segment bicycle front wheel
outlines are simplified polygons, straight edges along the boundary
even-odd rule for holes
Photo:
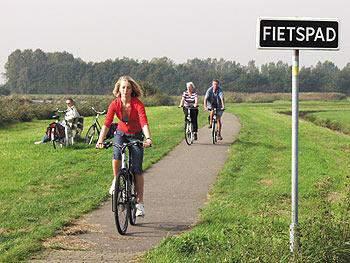
[[[186,121],[185,126],[185,140],[188,145],[191,145],[192,141],[191,136],[192,138],[191,129],[191,123],[188,121]]]
[[[115,223],[118,231],[122,236],[126,233],[128,225],[128,206],[127,185],[127,178],[125,173],[124,172],[120,172],[117,178],[115,185],[115,190],[113,196],[112,195],[113,201],[112,199],[113,210],[115,217]]]
[[[214,145],[217,141],[217,137],[216,126],[216,120],[213,120],[212,129],[212,142]]]
[[[129,221],[131,225],[135,225],[136,223],[136,196],[135,183],[135,179],[133,174],[129,174],[129,192],[130,196],[129,211]]]
[[[90,145],[94,140],[94,138],[97,134],[97,130],[95,126],[93,124],[88,130],[86,135],[85,138],[85,143],[89,144]]]

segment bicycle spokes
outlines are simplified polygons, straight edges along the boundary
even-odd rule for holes
[[[113,206],[112,210],[114,211],[115,215],[115,220],[118,231],[121,234],[125,234],[128,224],[128,204],[127,183],[126,176],[123,174],[119,174],[117,180],[116,179],[115,190],[113,196],[113,203],[112,201]]]

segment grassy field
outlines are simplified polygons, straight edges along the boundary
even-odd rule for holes
[[[243,125],[239,138],[231,148],[230,156],[210,194],[209,203],[202,209],[199,222],[192,230],[178,236],[165,239],[158,247],[150,251],[143,259],[148,262],[293,262],[289,249],[291,151],[291,117],[277,112],[290,110],[290,102],[281,102],[269,104],[242,104],[229,106],[228,111],[238,115]],[[301,254],[294,258],[294,262],[350,262],[350,137],[318,126],[302,119],[300,123],[299,172],[299,221],[301,229]],[[322,110],[336,110],[340,112],[350,109],[349,103],[343,102],[332,103],[312,102],[301,103],[301,111]]]
[[[109,185],[112,179],[111,164],[112,153],[108,150],[96,150],[91,146],[77,144],[72,147],[54,150],[51,144],[36,145],[32,143],[41,138],[49,121],[33,121],[0,128],[0,218],[0,262],[8,261],[15,262],[25,259],[32,253],[42,248],[42,241],[54,234],[56,230],[67,224],[84,213],[93,209],[108,197]],[[149,107],[147,111],[154,143],[154,147],[145,150],[145,156],[144,169],[156,162],[183,139],[183,115],[182,110],[174,107]],[[85,118],[85,132],[92,121],[92,118]],[[202,113],[200,123],[204,124],[205,118]]]
[[[147,262],[287,262],[291,260],[289,253],[290,193],[290,159],[291,117],[280,113],[290,110],[290,102],[278,101],[274,103],[246,103],[229,105],[228,110],[240,117],[242,130],[238,140],[231,148],[231,154],[210,195],[209,203],[202,209],[199,224],[190,231],[176,237],[168,238],[144,257]],[[111,178],[110,158],[112,152],[103,150],[99,151],[80,143],[71,148],[55,151],[51,145],[33,145],[34,141],[41,138],[48,121],[35,121],[0,128],[0,227],[0,261],[19,261],[27,258],[42,247],[42,241],[53,235],[55,231],[96,206],[106,198]],[[350,256],[350,247],[345,242],[350,242],[350,187],[350,136],[321,127],[305,120],[300,121],[300,189],[300,217],[302,253],[297,260],[304,262],[345,262]],[[145,169],[158,160],[183,139],[183,116],[181,110],[173,107],[149,107],[148,111],[155,147],[145,150]],[[301,111],[345,112],[350,110],[349,102],[310,102],[301,103]],[[86,130],[92,119],[86,119],[85,124]],[[201,114],[201,124],[205,123],[205,115]]]
[[[314,113],[310,113],[306,115],[305,116],[306,119],[318,125],[332,129],[346,134],[350,134],[350,110],[345,111],[347,110],[339,111],[336,110],[332,111],[323,111]]]

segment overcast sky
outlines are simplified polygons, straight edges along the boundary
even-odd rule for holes
[[[228,0],[176,0],[172,1],[160,0],[68,0],[0,0],[0,72],[4,72],[4,68],[8,55],[16,49],[41,49],[46,52],[66,51],[86,61],[97,62],[124,56],[137,59],[148,59],[166,56],[180,63],[192,58],[222,58],[236,61],[246,65],[249,60],[255,60],[258,66],[266,62],[282,60],[291,64],[291,51],[269,50],[256,50],[256,21],[259,16],[303,16],[321,18],[339,18],[341,23],[341,51],[300,51],[300,64],[308,66],[314,64],[318,61],[331,60],[340,67],[344,67],[350,60],[350,2],[345,0],[322,1],[318,0],[292,0],[288,1],[278,0],[244,0],[240,1]]]

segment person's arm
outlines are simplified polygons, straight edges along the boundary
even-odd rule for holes
[[[75,106],[73,109],[73,112],[74,118],[80,117],[80,115]]]
[[[198,96],[196,93],[195,98],[194,107],[198,107]]]
[[[182,96],[180,103],[178,107],[183,107],[184,103],[184,98]]]
[[[220,97],[222,108],[223,110],[225,107],[224,100],[224,96],[222,91]]]
[[[145,136],[144,147],[150,147],[152,144],[153,143],[152,140],[148,124],[147,124],[143,126],[142,129],[144,136]]]
[[[101,129],[100,134],[98,140],[96,144],[96,148],[103,148],[103,142],[110,128],[104,125],[103,125]]]
[[[208,89],[205,95],[203,104],[205,112],[207,109],[207,102],[209,94],[209,90]]]
[[[149,127],[145,109],[144,105],[140,101],[137,108],[140,122],[141,128],[142,126],[142,131],[145,137],[144,146],[145,147],[150,147],[152,144],[152,140]]]

